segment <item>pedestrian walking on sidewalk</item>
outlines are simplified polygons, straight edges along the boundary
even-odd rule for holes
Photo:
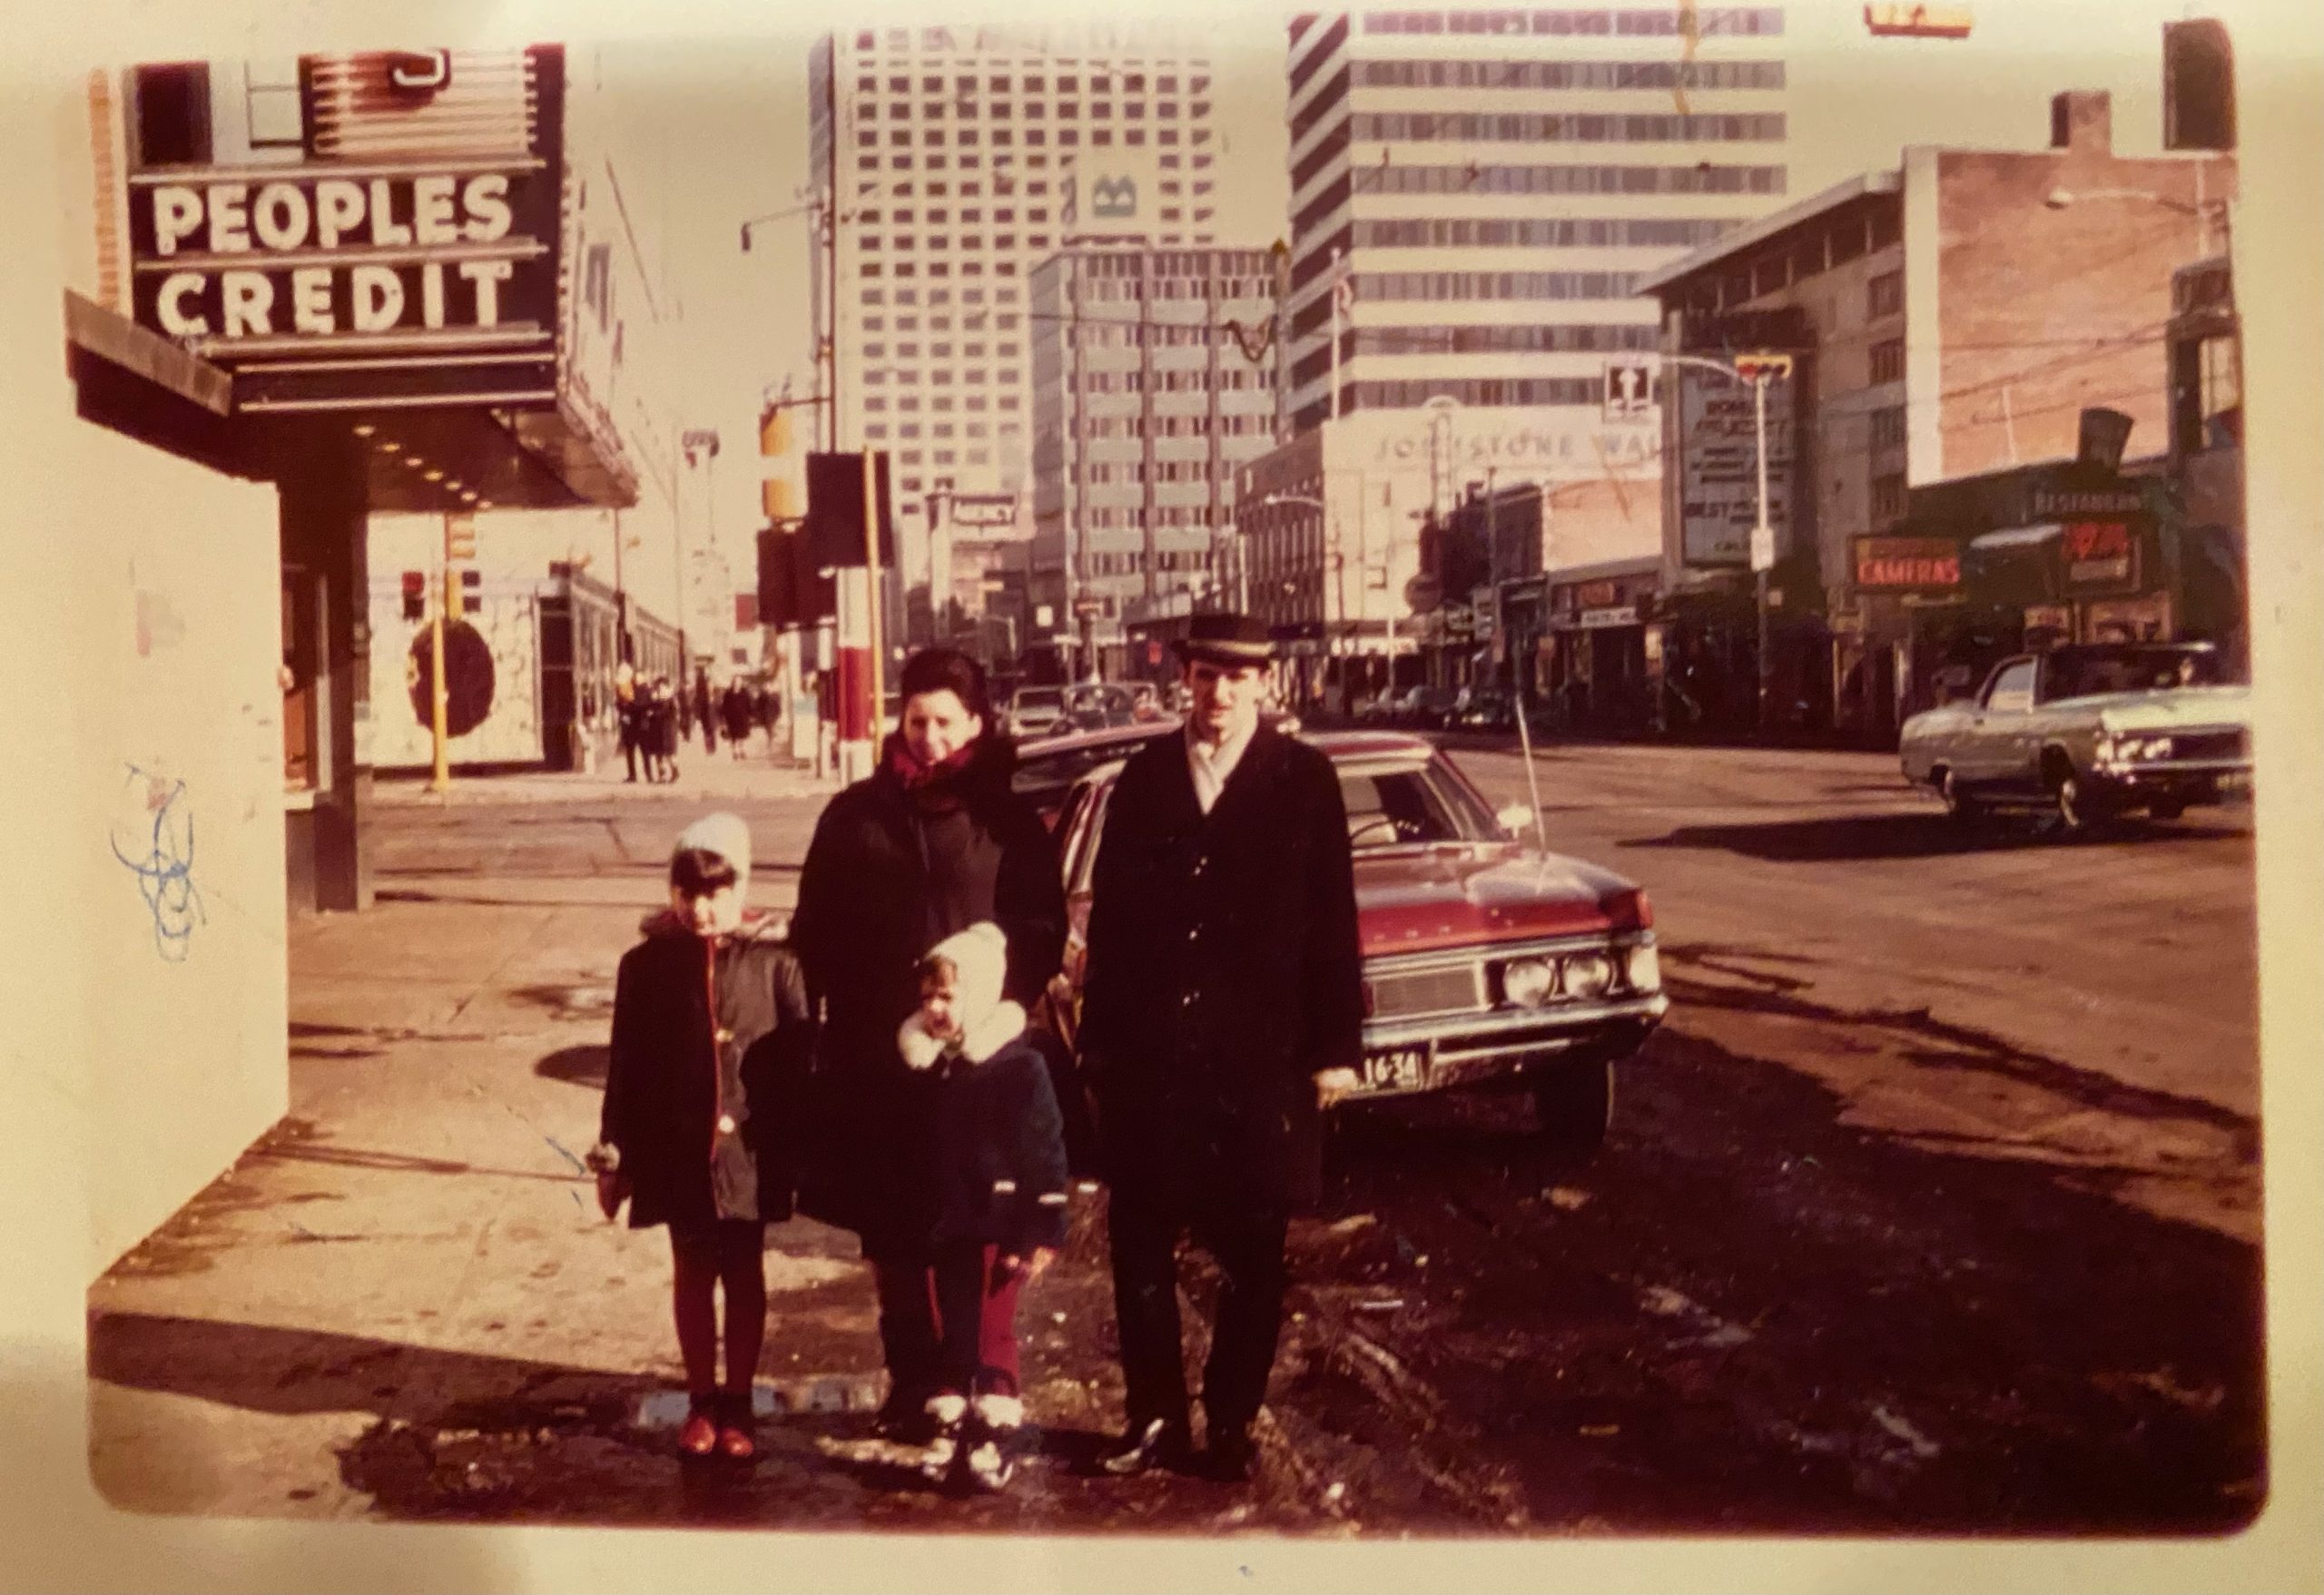
[[[1349,839],[1338,780],[1327,758],[1257,720],[1271,651],[1265,625],[1238,615],[1196,615],[1179,648],[1191,700],[1185,734],[1156,740],[1130,758],[1114,786],[1095,870],[1080,1045],[1098,1108],[1109,1197],[1108,1224],[1128,1426],[1105,1466],[1121,1475],[1192,1461],[1177,1293],[1176,1241],[1186,1232],[1215,1256],[1224,1279],[1201,1393],[1207,1430],[1205,1470],[1228,1481],[1247,1478],[1254,1458],[1250,1429],[1263,1403],[1280,1332],[1288,1213],[1320,1184],[1320,1108],[1354,1086],[1363,1019],[1358,927]]]
[[[615,689],[615,714],[619,742],[626,764],[626,783],[635,783],[638,777],[638,759],[643,743],[645,714],[643,699],[643,684],[625,673],[617,678]],[[647,774],[651,778],[650,762]]]
[[[610,1221],[626,1199],[631,1227],[669,1226],[674,1265],[673,1309],[691,1406],[678,1440],[684,1453],[743,1461],[755,1454],[751,1400],[763,1339],[766,1299],[763,1254],[765,1224],[790,1216],[800,1129],[793,1114],[812,1049],[812,1022],[801,967],[781,937],[780,922],[745,909],[752,849],[744,822],[722,812],[696,821],[679,838],[670,863],[670,907],[645,922],[643,940],[619,963],[599,1141],[590,1153],[601,1208]],[[724,1295],[725,1381],[718,1382],[717,1290]]]
[[[984,1490],[1004,1489],[1019,1461],[1024,1417],[1014,1316],[1020,1286],[1046,1271],[1064,1240],[1068,1177],[1061,1117],[1044,1058],[1026,1039],[1027,1011],[1002,997],[1008,950],[1000,927],[983,921],[939,943],[918,965],[921,1005],[898,1034],[899,1051],[909,1068],[928,1073],[935,1084],[937,1211],[925,1288],[935,1304],[939,1349],[935,1393],[925,1407],[933,1433],[922,1469],[933,1482],[961,1474]]]
[[[752,730],[753,714],[750,691],[739,679],[729,684],[722,697],[721,709],[733,759],[740,761],[744,757],[746,742]]]
[[[823,1022],[816,1070],[816,1160],[802,1177],[802,1210],[857,1234],[874,1271],[889,1393],[879,1427],[895,1438],[925,1434],[925,1404],[940,1385],[940,1342],[927,1287],[940,1208],[935,1157],[938,1093],[929,1073],[910,1068],[897,1052],[898,1029],[920,1005],[918,968],[923,956],[947,938],[984,921],[997,923],[1007,942],[1002,996],[1029,1009],[1059,966],[1066,917],[1055,843],[1031,804],[1010,791],[1014,749],[993,732],[982,668],[956,650],[928,649],[905,663],[900,729],[886,740],[879,769],[834,797],[820,817],[803,862],[792,930]]]
[[[698,667],[694,688],[693,706],[694,718],[701,727],[706,754],[715,754],[717,717],[714,711],[714,701],[706,670]]]
[[[649,712],[650,763],[656,773],[652,778],[664,783],[674,782],[679,773],[675,760],[681,739],[679,718],[681,704],[667,677],[656,677]]]

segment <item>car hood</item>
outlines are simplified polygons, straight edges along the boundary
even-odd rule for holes
[[[2061,702],[2056,707],[2071,705],[2083,713],[2096,714],[2109,730],[2145,730],[2226,725],[2249,726],[2250,716],[2249,687],[2232,686],[2192,687],[2110,694]]]
[[[1364,954],[1368,957],[1420,952],[1471,944],[1639,928],[1644,921],[1643,895],[1628,879],[1579,861],[1509,843],[1364,851],[1355,856],[1354,871]]]

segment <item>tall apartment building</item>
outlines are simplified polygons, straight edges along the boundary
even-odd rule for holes
[[[1029,478],[1032,399],[1027,281],[1036,262],[1075,241],[1133,241],[1184,248],[1210,242],[1216,179],[1211,68],[1197,43],[1157,26],[1126,29],[1094,24],[1050,28],[886,26],[832,33],[811,54],[812,167],[818,199],[834,214],[815,257],[814,316],[836,401],[839,446],[891,450],[906,580],[924,566],[929,493],[1022,494]]]
[[[1032,602],[1051,611],[1055,635],[1071,630],[1118,672],[1127,625],[1174,594],[1199,593],[1212,584],[1217,530],[1232,521],[1235,471],[1274,447],[1277,362],[1270,334],[1277,310],[1270,255],[1257,249],[1064,251],[1039,265],[1031,280],[1034,404]]]
[[[1314,13],[1290,24],[1288,104],[1292,190],[1290,340],[1293,428],[1304,431],[1332,416],[1331,295],[1343,280],[1353,297],[1341,321],[1338,413],[1412,409],[1440,394],[1472,408],[1570,407],[1578,428],[1594,421],[1607,359],[1656,347],[1656,304],[1636,293],[1640,275],[1775,206],[1786,188],[1786,70],[1778,5]]]

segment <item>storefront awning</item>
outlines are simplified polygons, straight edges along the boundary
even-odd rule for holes
[[[1967,546],[1972,552],[1981,554],[2011,554],[2033,550],[2053,542],[2062,536],[2063,527],[2058,523],[2046,523],[1986,532],[1972,538]]]

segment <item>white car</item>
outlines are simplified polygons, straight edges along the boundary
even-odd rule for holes
[[[1012,694],[1002,714],[1003,728],[1009,736],[1020,740],[1041,735],[1055,727],[1065,713],[1065,689],[1058,686],[1021,686]]]
[[[2217,653],[2203,644],[2102,644],[2063,646],[2000,662],[1975,697],[1915,714],[1902,728],[1898,751],[1905,778],[1935,790],[1955,818],[1966,822],[2002,809],[2047,812],[2061,835],[2077,834],[2120,814],[2142,810],[2156,820],[2175,820],[2189,807],[2247,798],[2252,769],[2249,688],[2221,682]]]

